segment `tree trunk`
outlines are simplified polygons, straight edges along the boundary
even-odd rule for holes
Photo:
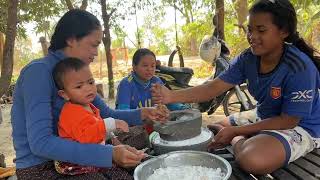
[[[247,18],[248,14],[248,5],[247,0],[236,0],[235,3],[235,7],[237,14],[237,18],[238,22],[239,32],[241,32],[244,27],[243,25],[245,22]]]
[[[314,36],[313,35],[312,43],[314,47],[320,47],[320,22],[316,23],[314,31],[312,32]],[[319,54],[320,53],[316,54],[319,55]]]
[[[43,37],[40,37],[39,42],[41,43],[43,54],[45,57],[48,53],[48,42],[47,42],[45,37],[41,36]]]
[[[2,67],[3,61],[3,55],[4,47],[5,39],[5,35],[4,34],[0,32],[0,69]]]
[[[86,9],[88,5],[88,1],[87,0],[83,0],[81,5],[80,8],[82,10],[86,10]]]
[[[17,17],[17,8],[19,1],[20,0],[11,0],[9,1],[8,12],[7,24],[6,35],[3,57],[3,64],[1,68],[0,87],[0,98],[6,92],[10,84],[12,76],[13,66],[13,58],[15,39],[16,35]]]
[[[72,0],[65,0],[67,6],[69,10],[70,10],[74,9],[73,5],[71,1]]]
[[[196,38],[192,37],[190,39],[190,47],[191,53],[194,57],[195,54],[196,56],[198,51]]]
[[[113,99],[114,99],[114,82],[113,75],[112,62],[112,58],[110,49],[111,45],[110,26],[109,21],[112,14],[115,10],[114,8],[108,15],[106,8],[106,0],[101,0],[102,19],[103,19],[104,23],[103,39],[102,39],[105,49],[106,56],[107,62],[108,73],[108,77],[109,93],[108,98]]]
[[[72,0],[65,0],[67,6],[69,10],[71,10],[75,8],[79,8],[74,6],[73,6],[72,2],[70,1]],[[81,5],[79,9],[83,10],[87,10],[86,9],[88,5],[88,1],[87,0],[83,0]]]
[[[216,15],[217,17],[215,23],[216,28],[219,38],[225,40],[224,29],[224,0],[216,0]]]
[[[0,107],[0,126],[3,121],[2,110],[2,109]],[[0,161],[0,168],[1,166],[1,159]],[[1,98],[0,97],[0,99],[1,99]]]

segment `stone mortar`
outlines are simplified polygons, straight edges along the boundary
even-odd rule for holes
[[[194,137],[200,134],[201,133],[202,119],[201,113],[197,110],[191,109],[193,110],[187,110],[172,111],[169,117],[169,121],[163,124],[158,123],[154,125],[154,130],[158,132],[159,133],[161,138],[167,141],[176,141],[189,139]]]

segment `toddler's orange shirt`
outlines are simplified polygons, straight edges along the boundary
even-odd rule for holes
[[[94,113],[90,112],[80,105],[67,102],[63,107],[61,112],[59,121],[58,126],[58,130],[59,136],[68,139],[80,142],[81,143],[93,143],[97,144],[105,141],[106,137],[106,129],[104,121],[100,115],[100,111],[91,103],[90,106]]]

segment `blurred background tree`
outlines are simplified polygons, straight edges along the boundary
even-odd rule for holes
[[[206,35],[212,35],[215,28],[220,29],[219,36],[225,40],[231,51],[231,57],[235,56],[249,46],[246,40],[245,31],[247,22],[248,10],[254,1],[252,0],[219,0],[215,1],[209,0],[114,0],[107,1],[95,0],[53,0],[44,2],[40,0],[21,0],[17,8],[17,39],[14,49],[15,54],[12,61],[13,67],[13,80],[18,75],[21,68],[33,59],[43,56],[46,52],[48,43],[57,20],[69,9],[76,8],[85,9],[94,14],[100,19],[103,26],[104,34],[104,48],[100,48],[98,59],[102,61],[99,63],[100,77],[108,77],[111,94],[108,95],[112,96],[113,83],[124,76],[126,72],[130,70],[130,66],[120,66],[115,59],[120,58],[127,57],[131,58],[134,51],[140,47],[144,47],[149,48],[155,52],[157,56],[165,58],[174,50],[177,43],[181,47],[184,57],[191,56],[198,59],[198,49],[202,39]],[[316,48],[320,50],[320,0],[291,0],[295,7],[298,17],[298,28],[301,36]],[[9,0],[0,0],[0,65],[3,64],[5,33],[7,28],[8,6]],[[211,73],[207,67],[199,69],[202,78]],[[43,37],[42,50],[39,46],[39,36]],[[97,63],[92,63],[93,71],[96,72]],[[103,19],[103,13],[107,13],[107,19]],[[110,51],[115,51],[113,59]],[[105,9],[102,8],[102,2],[105,2]],[[211,66],[205,63],[201,66]],[[176,23],[174,23],[175,15],[176,13]],[[0,84],[1,88],[6,86]],[[123,52],[121,49],[127,49]]]

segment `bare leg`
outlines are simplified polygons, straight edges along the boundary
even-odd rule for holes
[[[234,150],[235,154],[235,158],[241,167],[241,168],[250,173],[255,174],[266,174],[270,173],[279,168],[283,166],[285,161],[286,155],[285,150],[283,144],[279,140],[272,136],[264,134],[260,134],[255,136],[248,139],[240,138],[238,136],[233,139],[232,143]]]

